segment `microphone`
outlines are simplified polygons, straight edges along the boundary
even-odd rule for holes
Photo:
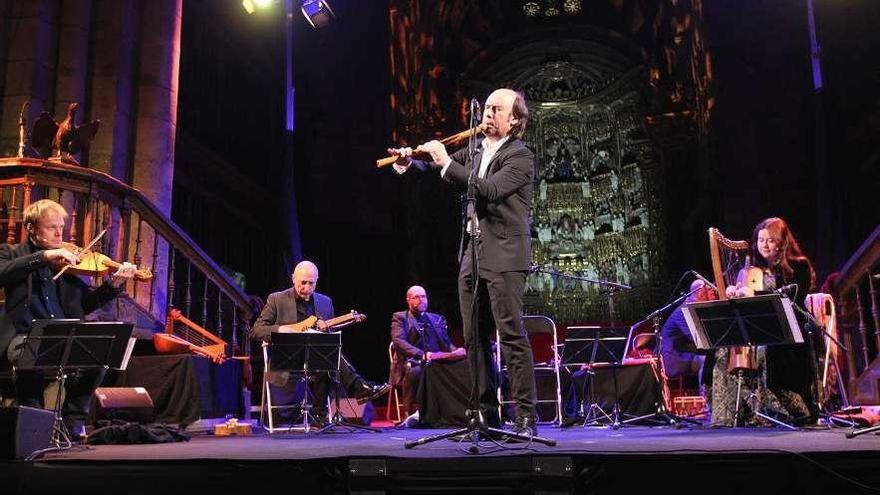
[[[715,284],[714,284],[695,270],[690,270],[689,272],[697,278],[702,281],[708,286],[713,289],[713,290],[718,291],[718,289]]]
[[[788,284],[778,288],[773,292],[783,294],[790,297],[794,294],[796,294],[798,289],[798,285],[793,283],[794,284]]]
[[[482,113],[481,106],[479,102],[476,98],[472,98],[470,103],[471,113],[472,117],[474,118],[475,122],[480,122],[482,118]]]

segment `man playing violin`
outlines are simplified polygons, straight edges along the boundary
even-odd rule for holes
[[[65,273],[53,281],[54,274],[65,266],[77,264],[80,260],[75,253],[63,246],[62,237],[68,214],[61,205],[48,199],[35,201],[24,210],[23,217],[27,239],[18,245],[0,244],[0,284],[5,290],[5,312],[0,320],[0,363],[4,360],[15,366],[32,321],[38,319],[79,319],[102,306],[123,292],[125,283],[134,276],[136,268],[133,264],[123,263],[109,281],[94,289],[76,275]],[[62,407],[62,414],[66,427],[75,439],[82,436],[92,394],[103,378],[105,369],[79,371],[65,382],[66,399]],[[16,370],[14,377],[17,401],[20,406],[43,407],[43,392],[46,380],[42,371],[28,371]]]
[[[332,298],[315,291],[319,273],[316,265],[309,261],[302,261],[296,265],[291,277],[293,285],[290,289],[270,294],[262,311],[249,332],[249,338],[271,343],[272,334],[289,328],[294,324],[315,315],[318,319],[317,328],[324,329],[323,321],[334,317]],[[365,402],[380,396],[388,390],[388,384],[376,384],[363,379],[345,357],[341,356],[339,377],[344,389],[354,396],[359,402]],[[326,405],[331,377],[323,374],[315,383],[312,417],[321,425],[326,421]],[[272,395],[286,395],[292,398],[294,387],[286,373],[278,373],[272,372],[268,378],[269,383],[277,389]],[[284,403],[283,398],[278,403]]]
[[[429,141],[416,148],[387,149],[389,153],[399,156],[394,169],[403,174],[408,168],[427,169],[426,163],[410,159],[414,152],[427,153],[445,180],[462,187],[466,187],[473,174],[476,199],[477,235],[475,239],[479,271],[475,274],[471,259],[471,243],[463,252],[459,276],[459,299],[467,349],[473,341],[475,351],[467,353],[476,374],[479,404],[475,404],[484,414],[490,426],[497,426],[498,419],[492,416],[498,405],[491,354],[490,336],[493,326],[481,325],[480,335],[475,338],[472,320],[474,295],[477,290],[488,295],[492,315],[499,333],[504,360],[508,364],[511,396],[516,402],[514,431],[521,434],[536,435],[536,394],[531,347],[522,327],[521,319],[525,281],[531,259],[529,217],[533,199],[534,153],[521,141],[528,118],[528,109],[522,94],[510,89],[499,89],[492,92],[486,101],[482,120],[484,137],[473,156],[464,148],[450,155],[440,141]]]

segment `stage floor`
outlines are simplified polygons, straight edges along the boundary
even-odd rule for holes
[[[194,436],[189,442],[138,445],[80,446],[66,452],[50,454],[38,462],[0,461],[0,492],[13,494],[52,493],[63,485],[65,493],[187,494],[200,493],[407,493],[537,493],[550,494],[663,493],[750,494],[820,493],[824,495],[880,492],[880,437],[872,434],[846,439],[847,429],[817,430],[675,428],[636,426],[614,430],[601,427],[541,428],[539,434],[557,440],[555,448],[534,444],[505,444],[503,448],[485,441],[479,455],[466,453],[470,444],[444,440],[406,450],[403,443],[449,430],[385,429],[381,433],[337,431],[319,435],[294,432],[234,437]]]
[[[509,455],[525,453],[558,455],[671,454],[697,455],[704,454],[791,453],[797,454],[847,452],[880,453],[880,436],[869,434],[847,440],[844,428],[794,431],[772,428],[714,428],[626,427],[615,430],[603,427],[572,427],[563,429],[548,426],[540,429],[539,434],[557,441],[555,448],[532,444],[507,443],[504,448],[482,441],[486,455]],[[404,448],[404,442],[450,430],[402,429],[385,428],[379,433],[355,431],[340,427],[333,431],[318,435],[299,432],[266,434],[259,432],[250,436],[215,437],[211,435],[195,435],[189,442],[143,445],[110,445],[78,447],[66,452],[47,455],[45,461],[91,461],[216,459],[245,460],[290,459],[296,460],[359,457],[391,457],[424,458],[474,456],[464,451],[469,442],[461,443],[447,439],[409,449]]]

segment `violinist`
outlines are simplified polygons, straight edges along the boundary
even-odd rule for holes
[[[814,374],[811,369],[809,346],[806,342],[802,344],[763,346],[755,347],[755,360],[756,370],[746,379],[742,391],[744,398],[752,392],[758,397],[762,411],[785,422],[806,424],[817,415],[811,389]],[[808,293],[815,285],[815,274],[810,260],[806,257],[785,221],[781,218],[773,217],[761,221],[754,229],[750,247],[752,268],[741,273],[743,280],[726,288],[728,297],[747,297],[763,292],[770,292],[787,285],[796,284],[796,290],[791,296],[793,303],[802,306]],[[713,410],[713,426],[731,426],[734,421],[734,407],[737,390],[737,377],[728,372],[729,356],[725,349],[716,353],[716,362],[713,372],[712,406]],[[747,424],[761,424],[759,418],[746,418]],[[806,321],[799,319],[800,327],[805,330]],[[753,284],[747,283],[745,279],[753,279]]]
[[[53,201],[45,199],[32,203],[23,211],[23,220],[27,236],[24,242],[14,245],[0,244],[0,284],[5,290],[5,311],[0,322],[0,364],[15,366],[31,324],[34,319],[82,318],[122,293],[125,283],[135,275],[136,267],[129,263],[123,263],[109,281],[96,288],[91,287],[77,276],[66,273],[54,280],[53,276],[65,266],[79,264],[80,258],[61,241],[68,214],[61,205]],[[84,425],[93,391],[104,377],[104,369],[82,370],[65,382],[65,401],[62,407],[62,416],[66,427],[74,439],[81,439],[84,433]],[[43,372],[15,370],[14,378],[17,402],[21,406],[43,408],[43,392],[46,382]]]

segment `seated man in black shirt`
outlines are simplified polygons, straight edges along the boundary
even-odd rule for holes
[[[403,401],[407,414],[413,414],[417,408],[415,400],[420,379],[422,363],[434,361],[456,361],[466,357],[465,349],[456,347],[451,341],[449,337],[445,318],[439,314],[427,312],[428,298],[425,289],[419,286],[413,286],[406,293],[408,310],[394,313],[391,324],[391,334],[395,351],[395,358],[392,364],[392,383],[396,384],[403,383]]]
[[[79,277],[68,272],[55,279],[55,274],[66,265],[76,265],[79,261],[79,257],[62,244],[62,236],[68,215],[62,205],[44,198],[31,204],[22,212],[27,238],[24,242],[14,245],[0,244],[0,285],[5,291],[5,310],[0,321],[0,366],[4,365],[4,359],[14,366],[17,362],[34,319],[81,319],[87,314],[99,308],[123,292],[125,282],[132,279],[137,269],[132,263],[123,263],[109,281],[96,288],[89,285]],[[105,369],[87,369],[71,374],[65,382],[66,398],[62,406],[62,415],[66,428],[75,440],[84,437],[84,422],[88,415],[92,392],[100,385],[105,373]],[[16,369],[14,375],[17,405],[39,408],[44,407],[43,392],[47,381],[43,370],[24,370]]]
[[[314,315],[319,319],[319,329],[323,320],[328,320],[334,316],[332,300],[328,297],[315,291],[318,275],[318,267],[310,261],[303,261],[296,265],[292,277],[293,287],[287,290],[270,294],[266,304],[250,331],[249,336],[253,339],[271,342],[271,334]],[[339,377],[343,388],[360,402],[365,402],[380,396],[388,390],[388,384],[377,384],[364,380],[343,355],[340,364]],[[327,416],[326,405],[330,382],[329,376],[323,374],[315,382],[312,415],[319,423],[323,423]],[[293,388],[286,373],[272,373],[268,378],[270,384],[278,387]]]

